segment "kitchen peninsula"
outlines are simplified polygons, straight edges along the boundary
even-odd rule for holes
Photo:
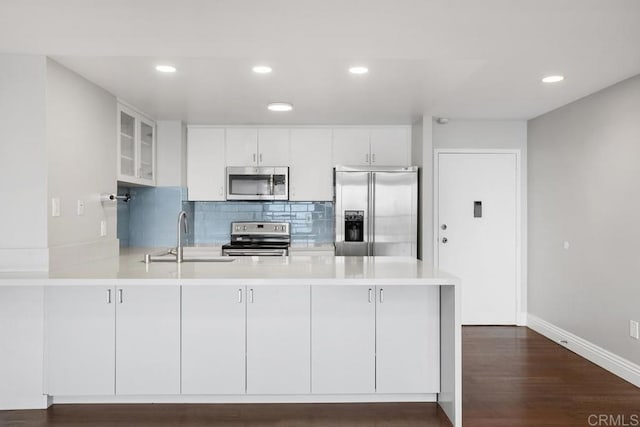
[[[64,403],[163,402],[235,403],[250,402],[438,402],[455,426],[461,425],[461,371],[460,280],[409,257],[241,257],[232,262],[143,263],[141,253],[134,253],[57,272],[0,274],[0,331],[3,343],[16,343],[9,356],[12,366],[2,368],[4,381],[0,388],[0,409],[35,408]]]

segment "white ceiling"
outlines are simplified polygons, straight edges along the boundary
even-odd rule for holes
[[[190,123],[247,124],[372,124],[410,123],[424,113],[453,118],[529,119],[640,72],[640,0],[627,0],[205,0],[0,0],[0,52],[46,54],[158,119],[181,119]],[[266,111],[267,102],[290,101],[296,106],[292,113],[281,114]],[[371,74],[353,77],[345,71],[351,64],[367,64]],[[552,86],[540,83],[541,76],[558,73],[566,75],[566,81]],[[174,75],[160,75],[153,68],[156,63],[172,63],[179,69]],[[261,76],[251,73],[251,66],[263,62],[275,68],[271,75]]]

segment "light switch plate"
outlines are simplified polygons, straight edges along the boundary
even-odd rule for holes
[[[58,217],[61,215],[60,204],[60,199],[56,197],[51,199],[52,218],[53,217]]]
[[[635,339],[640,339],[640,330],[638,321],[630,320],[630,336]]]

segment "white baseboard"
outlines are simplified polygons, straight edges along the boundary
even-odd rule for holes
[[[201,403],[205,404],[224,403],[361,403],[384,402],[436,402],[438,394],[366,394],[314,395],[217,395],[213,396],[201,395],[183,395],[147,396],[53,396],[53,404],[90,404],[123,403],[137,404],[146,403]]]
[[[637,387],[640,387],[640,366],[569,332],[531,314],[527,314],[527,326],[535,331],[556,342],[570,350],[610,372],[633,384]]]

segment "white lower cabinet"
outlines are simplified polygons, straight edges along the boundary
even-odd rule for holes
[[[114,288],[98,286],[61,286],[46,288],[45,313],[46,358],[45,363],[45,394],[62,396],[81,395],[114,395],[115,361],[115,309]]]
[[[180,288],[176,286],[146,286],[124,286],[116,290],[116,394],[125,395],[143,395],[180,394]]]
[[[182,394],[245,394],[245,288],[230,286],[185,286],[182,290]]]
[[[310,394],[310,287],[305,285],[294,285],[290,286],[260,286],[247,288],[247,394]]]
[[[439,309],[439,287],[431,286],[396,286],[377,287],[376,328],[376,389],[378,393],[438,393],[440,386]]]
[[[375,308],[374,289],[361,286],[313,286],[312,291],[312,324],[311,328],[312,342],[312,392],[318,394],[359,393],[375,393]]]

